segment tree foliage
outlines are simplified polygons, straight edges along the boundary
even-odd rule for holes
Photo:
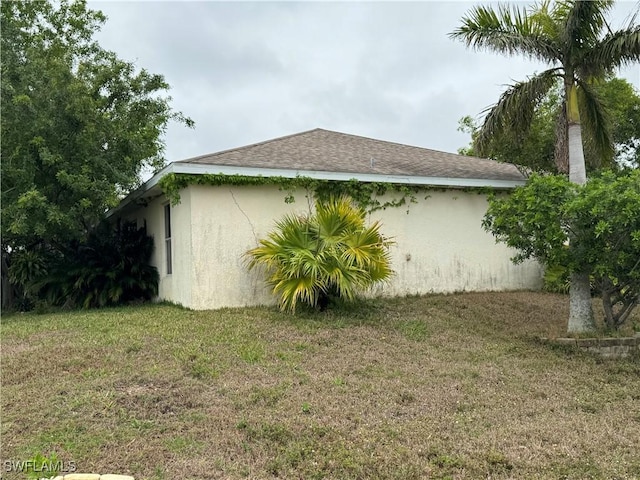
[[[568,172],[570,181],[583,185],[587,180],[584,138],[592,139],[587,150],[593,150],[599,165],[611,164],[615,151],[609,116],[597,88],[598,84],[613,73],[617,68],[640,60],[640,25],[635,25],[635,16],[621,29],[613,31],[606,18],[613,5],[614,0],[560,0],[552,2],[544,0],[524,9],[519,6],[475,7],[462,20],[462,25],[451,33],[451,37],[465,42],[467,46],[477,49],[487,49],[506,55],[520,55],[543,62],[548,68],[508,87],[494,106],[488,109],[482,126],[478,132],[476,143],[482,155],[492,140],[504,135],[507,129],[516,133],[518,138],[524,135],[532,125],[536,110],[550,90],[556,87],[560,87],[563,100],[556,125],[555,161],[558,172]],[[589,276],[584,272],[576,271],[571,274],[568,332],[582,332],[594,329],[595,325],[589,293]]]
[[[634,18],[620,30],[612,30],[605,18],[614,0],[563,0],[554,2],[543,1],[524,8],[517,6],[475,7],[463,18],[461,26],[451,33],[451,37],[465,42],[467,46],[477,49],[486,49],[507,55],[519,54],[548,64],[550,68],[512,85],[503,93],[497,104],[488,109],[483,125],[478,129],[474,144],[478,154],[486,155],[490,152],[492,143],[500,141],[504,136],[517,142],[522,140],[530,127],[541,127],[534,124],[536,109],[546,111],[544,103],[548,92],[554,88],[559,89],[563,103],[555,115],[558,120],[556,129],[555,160],[558,171],[566,173],[570,165],[575,173],[581,168],[581,154],[570,155],[569,128],[573,125],[585,130],[585,137],[590,139],[589,150],[594,150],[598,165],[608,165],[614,154],[614,139],[611,133],[611,122],[597,85],[620,66],[640,60],[640,25],[634,25]],[[545,122],[544,134],[548,135],[549,124]],[[546,148],[543,157],[549,157]]]
[[[482,150],[478,146],[478,139],[481,127],[472,116],[465,116],[460,120],[458,130],[470,134],[471,138],[470,144],[466,147],[459,149],[460,154],[475,156],[484,156],[501,162],[512,163],[527,171],[537,171],[558,172],[554,156],[556,137],[555,133],[556,117],[562,100],[555,89],[551,91],[536,109],[529,129],[526,133],[516,132],[507,127],[499,133],[493,136]]]
[[[316,202],[315,213],[308,215],[289,215],[276,222],[276,229],[259,242],[259,246],[248,251],[249,268],[264,266],[267,272],[267,283],[278,297],[281,309],[294,312],[299,302],[323,309],[333,296],[351,300],[359,292],[388,279],[392,274],[388,249],[391,242],[380,233],[380,223],[376,222],[369,226],[365,226],[365,210],[355,206],[350,198],[344,196]]]
[[[513,261],[518,262],[531,258],[537,259],[549,268],[561,266],[570,272],[588,272],[602,297],[607,327],[620,328],[640,299],[640,169],[617,174],[606,172],[589,180],[584,186],[573,184],[563,176],[549,175],[545,176],[533,175],[526,186],[516,189],[509,198],[492,199],[482,225],[499,240],[518,250]]]
[[[110,304],[124,299],[138,288],[127,284],[134,276],[122,275],[121,267],[131,259],[112,257],[113,249],[124,255],[117,245],[100,244],[100,252],[75,264],[73,248],[87,248],[95,239],[95,229],[108,209],[115,206],[123,196],[139,185],[142,169],[158,169],[164,165],[163,135],[169,122],[176,121],[191,126],[193,122],[171,108],[167,84],[162,76],[141,70],[101,47],[92,37],[106,19],[102,13],[87,8],[85,0],[1,2],[1,92],[2,116],[0,120],[2,208],[1,213],[3,308],[11,307],[11,293],[16,287],[23,301],[40,296],[37,281],[56,272],[67,285],[74,284],[67,292],[77,304],[89,306]],[[103,263],[96,265],[95,278],[87,273],[89,262],[100,260],[100,254],[114,263],[109,267]],[[152,276],[139,279],[143,290],[152,291],[147,282],[154,283]],[[118,279],[126,283],[115,287],[106,280]],[[80,301],[80,292],[94,291]],[[72,283],[69,276],[74,268],[77,275]],[[111,234],[106,239],[116,240]]]
[[[531,124],[527,132],[518,132],[506,125],[503,131],[491,138],[483,151],[484,155],[495,160],[515,164],[528,171],[560,173],[555,160],[558,120],[562,113],[563,107],[561,91],[556,87],[550,91],[535,108]],[[593,172],[605,167],[621,168],[625,166],[640,167],[640,95],[628,81],[613,77],[595,86],[609,116],[612,136],[616,151],[614,163],[603,165],[592,145],[594,141],[587,133],[584,137],[587,169]],[[460,119],[459,130],[471,135],[471,143],[466,147],[459,149],[460,154],[479,156],[478,138],[481,126],[470,115]]]
[[[91,38],[105,20],[102,13],[88,9],[85,1],[63,2],[2,2],[1,38],[2,234],[3,248],[27,247],[44,242],[53,244],[83,238],[99,220],[107,209],[117,204],[121,196],[139,184],[141,170],[145,167],[155,169],[164,165],[162,136],[169,121],[173,120],[191,125],[191,121],[170,108],[166,82],[161,75],[136,70],[133,64],[118,59],[114,53],[103,49]]]
[[[600,89],[602,97],[606,103],[610,118],[614,143],[616,148],[616,158],[619,164],[626,165],[636,168],[640,168],[640,93],[627,81],[618,78],[614,78],[601,85]]]

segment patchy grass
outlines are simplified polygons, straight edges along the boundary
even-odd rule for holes
[[[640,478],[640,358],[606,361],[574,350],[549,346],[537,340],[541,336],[555,337],[564,334],[568,299],[559,295],[523,292],[507,293],[440,295],[369,301],[328,313],[303,312],[294,317],[264,307],[197,312],[166,305],[44,315],[15,315],[2,319],[2,460],[25,460],[39,453],[56,453],[62,461],[75,461],[80,471],[127,473],[141,479],[268,478],[412,479],[539,478],[559,479]],[[22,478],[11,472],[2,478]]]

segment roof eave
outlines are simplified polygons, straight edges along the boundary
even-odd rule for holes
[[[373,182],[449,188],[484,188],[511,189],[525,185],[526,180],[510,180],[475,178],[437,177],[357,173],[263,168],[175,162],[168,165],[133,192],[123,199],[119,206],[107,212],[108,218],[121,211],[132,202],[143,197],[155,188],[164,176],[172,173],[177,174],[189,174],[240,175],[252,177],[278,177],[289,178],[304,177],[321,180],[342,181],[356,180],[369,183]]]

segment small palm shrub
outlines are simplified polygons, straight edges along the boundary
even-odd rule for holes
[[[158,270],[149,264],[154,247],[153,238],[147,235],[145,228],[138,229],[134,223],[124,222],[115,227],[106,222],[98,224],[84,239],[55,244],[38,244],[10,252],[3,251],[3,271],[6,264],[8,285],[17,293],[17,302],[9,307],[23,311],[54,306],[90,308],[109,306],[150,299],[158,294]]]
[[[295,312],[298,301],[323,310],[334,297],[351,300],[359,293],[379,282],[387,281],[393,273],[390,267],[389,247],[393,242],[383,236],[380,232],[381,223],[375,222],[367,227],[365,223],[365,211],[355,206],[350,198],[343,196],[332,198],[325,202],[316,202],[315,213],[307,215],[287,215],[276,223],[276,229],[259,242],[259,246],[246,252],[250,269],[260,266],[265,268],[267,275],[267,283],[279,299],[279,305],[282,310]]]
[[[64,256],[64,260],[56,265],[42,283],[41,291],[48,301],[55,305],[88,308],[101,307],[122,304],[133,301],[149,300],[158,294],[158,270],[149,264],[154,247],[152,238],[148,236],[144,228],[138,229],[134,223],[124,223],[114,228],[105,222],[92,231],[86,240],[67,246]]]
[[[56,253],[42,245],[35,245],[28,249],[20,249],[15,251],[10,254],[3,252],[6,256],[8,268],[8,277],[9,285],[6,286],[13,289],[17,296],[17,303],[12,306],[21,311],[27,311],[32,309],[39,301],[39,286],[44,278],[46,278],[53,263],[57,261]]]

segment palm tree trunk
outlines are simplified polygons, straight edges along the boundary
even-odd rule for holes
[[[569,147],[569,178],[571,182],[582,185],[585,184],[587,179],[582,140],[581,129],[581,125],[579,124],[570,124],[568,129]]]
[[[571,182],[582,185],[586,183],[586,170],[583,147],[581,129],[581,122],[578,104],[577,88],[572,78],[565,81],[566,107],[566,111],[568,126],[568,145],[569,167],[569,178]]]
[[[569,167],[569,178],[571,182],[582,185],[586,183],[586,171],[581,131],[580,117],[578,107],[577,88],[572,79],[565,83],[567,104]],[[577,333],[595,330],[595,321],[592,306],[589,272],[576,272],[571,275],[570,294],[570,311],[568,325],[568,333]]]

